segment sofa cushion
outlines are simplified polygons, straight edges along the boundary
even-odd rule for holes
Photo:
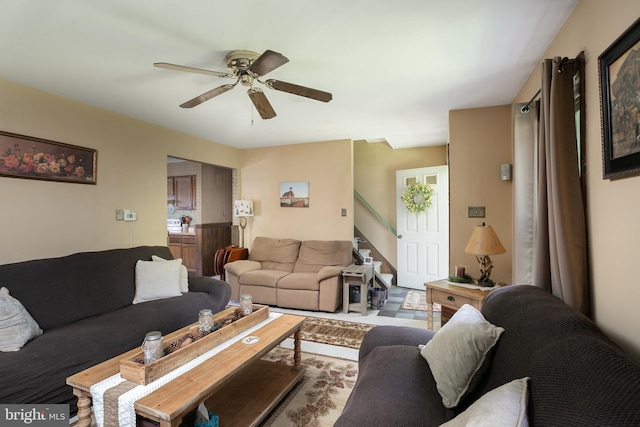
[[[295,272],[318,272],[323,266],[346,266],[351,265],[353,244],[351,241],[327,240],[310,240],[302,242],[300,246],[299,254],[293,270]]]
[[[180,267],[180,275],[179,279],[180,287],[181,292],[189,292],[188,283],[188,271],[186,267],[182,264],[182,260],[183,259],[179,258],[175,260],[180,262],[181,266]],[[152,254],[152,261],[163,262],[170,261],[168,260]]]
[[[147,301],[172,297],[181,296],[180,287],[180,268],[182,265],[181,259],[162,262],[139,260],[136,265],[136,273],[135,280],[136,292],[132,303],[136,304]]]
[[[282,277],[277,283],[278,289],[308,290],[315,291],[319,290],[318,274],[314,272],[302,273],[295,272]]]
[[[9,295],[8,289],[4,287],[0,289],[0,352],[19,351],[27,342],[43,333],[42,330],[20,302]]]
[[[528,389],[528,378],[514,380],[489,392],[476,401],[462,413],[452,420],[441,425],[441,427],[488,427],[501,426],[526,427],[529,425],[527,415]]]
[[[258,270],[246,271],[240,276],[238,280],[241,285],[252,285],[270,287],[276,287],[276,283],[283,277],[284,277],[290,273],[284,271],[278,270]]]
[[[263,237],[256,237],[252,244],[248,260],[260,262],[264,270],[280,270],[291,273],[297,258],[301,241],[292,239],[279,239]]]
[[[485,361],[489,352],[495,345],[504,329],[493,325],[484,319],[483,315],[476,309],[468,304],[464,304],[421,350],[421,354],[427,361],[436,381],[438,391],[442,397],[442,402],[445,407],[450,408],[456,407],[460,401],[470,390],[470,386],[476,375]]]

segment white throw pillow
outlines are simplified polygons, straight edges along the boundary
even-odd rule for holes
[[[440,427],[493,427],[497,426],[506,427],[528,427],[527,405],[528,397],[528,382],[529,378],[525,377],[510,382],[490,391],[481,397],[464,411],[452,420],[441,425]]]
[[[0,290],[0,352],[19,351],[27,342],[43,333],[43,331],[21,303],[16,299],[11,297],[7,288],[3,287]]]
[[[487,355],[504,331],[502,327],[497,327],[486,321],[481,313],[469,304],[464,304],[425,346],[420,346],[422,355],[429,364],[444,406],[448,408],[453,408],[457,406],[464,395],[470,390],[469,386],[482,365]]]
[[[144,261],[138,260],[136,264],[136,273],[135,277],[136,287],[136,291],[134,299],[132,303],[135,304],[147,301],[178,296],[182,295],[179,283],[181,260],[171,260],[164,262]]]
[[[188,271],[186,267],[182,263],[182,258],[178,258],[172,261],[180,261],[181,265],[180,272],[180,288],[181,292],[189,292],[188,283]],[[152,261],[169,261],[156,255],[152,255]]]

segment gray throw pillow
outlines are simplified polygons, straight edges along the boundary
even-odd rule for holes
[[[421,347],[421,354],[429,364],[444,406],[448,408],[455,408],[464,396],[470,391],[470,385],[491,350],[505,329],[493,325],[484,319],[483,315],[471,305],[464,304],[434,336],[427,344]]]
[[[18,300],[10,296],[8,289],[3,286],[0,290],[0,352],[19,351],[27,342],[43,333],[42,329]]]
[[[440,427],[493,427],[497,426],[510,427],[528,427],[527,405],[528,397],[528,383],[529,377],[514,380],[495,389],[488,392],[476,401],[463,412],[450,421],[441,425]]]

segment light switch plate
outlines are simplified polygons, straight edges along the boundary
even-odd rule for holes
[[[119,221],[123,221],[124,219],[124,210],[122,209],[116,209],[116,220]]]
[[[468,217],[471,218],[485,218],[485,207],[483,206],[469,206],[468,209]]]

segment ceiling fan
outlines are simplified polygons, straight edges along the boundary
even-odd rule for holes
[[[181,108],[191,108],[232,89],[239,83],[248,87],[248,94],[256,109],[263,119],[270,119],[276,116],[275,111],[260,88],[254,86],[255,80],[269,88],[324,102],[332,101],[332,94],[330,93],[274,79],[269,79],[265,81],[259,80],[262,76],[289,62],[288,58],[275,51],[267,50],[261,55],[256,52],[247,50],[234,50],[227,54],[225,58],[228,72],[220,72],[161,62],[153,63],[155,67],[167,69],[236,79],[234,84],[225,84],[202,94],[181,104]]]

